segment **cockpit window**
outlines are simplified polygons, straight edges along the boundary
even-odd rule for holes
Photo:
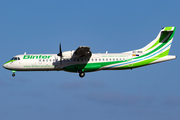
[[[18,57],[14,57],[10,60],[20,60],[20,58]]]
[[[10,60],[15,60],[15,57],[14,57]]]

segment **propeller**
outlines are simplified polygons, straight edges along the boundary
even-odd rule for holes
[[[62,69],[62,59],[63,55],[62,54],[61,44],[60,42],[59,49],[60,52],[56,55],[60,56],[60,63]]]

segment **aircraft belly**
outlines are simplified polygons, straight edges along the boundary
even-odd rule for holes
[[[72,65],[64,67],[63,71],[64,70],[70,72],[78,72],[76,71],[81,70],[85,72],[90,72],[97,71],[100,67],[101,69],[101,65],[96,63],[89,63],[87,64],[80,64]]]

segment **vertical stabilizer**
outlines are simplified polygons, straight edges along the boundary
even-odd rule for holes
[[[157,50],[163,47],[168,45],[168,47],[165,47],[167,48],[163,50],[162,52],[165,50],[167,55],[168,55],[170,47],[171,47],[171,45],[174,35],[176,28],[177,27],[164,27],[159,33],[155,39],[147,45],[141,49],[140,50],[144,52],[142,53],[146,53]]]
[[[172,56],[168,55],[173,39],[176,28],[177,27],[164,27],[159,33],[155,39],[147,45],[144,47],[140,49],[132,51],[133,55],[133,67],[138,67],[150,64],[161,62],[173,59],[177,58],[175,57],[177,56]],[[137,56],[134,56],[135,55]]]

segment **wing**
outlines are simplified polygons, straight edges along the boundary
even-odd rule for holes
[[[75,57],[90,57],[92,54],[90,50],[90,47],[85,46],[81,46],[79,47],[78,47],[74,53]]]

